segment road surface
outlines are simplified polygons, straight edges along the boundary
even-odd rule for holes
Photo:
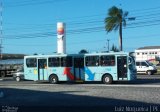
[[[28,81],[16,82],[10,79],[5,79],[7,80],[0,81],[0,91],[4,93],[4,96],[0,98],[1,111],[6,112],[6,111],[27,112],[36,112],[34,111],[41,112],[120,112],[124,111],[133,112],[160,112],[160,80],[159,75],[151,78],[147,78],[143,76],[139,76],[138,80],[134,82],[130,82],[116,83],[111,85],[107,85],[96,82],[86,83],[82,84],[68,83],[65,82],[60,84],[38,83],[33,81]]]

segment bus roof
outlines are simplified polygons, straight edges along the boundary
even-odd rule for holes
[[[104,52],[100,53],[89,53],[85,54],[86,56],[93,55],[128,55],[130,53],[124,52]]]
[[[23,57],[25,58],[27,58],[31,57],[29,58],[34,57],[40,57],[38,58],[43,57],[59,57],[72,56],[82,56],[84,54],[53,54],[51,55],[30,55]]]
[[[85,56],[98,55],[129,55],[129,53],[125,52],[105,52],[101,53],[93,53],[79,54],[59,54],[45,55],[31,55],[23,57],[25,58],[31,58],[34,57],[32,58],[36,57],[40,57],[38,58],[45,57],[59,57],[72,56]]]

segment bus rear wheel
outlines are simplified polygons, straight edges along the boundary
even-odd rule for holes
[[[58,77],[55,75],[51,75],[49,78],[49,82],[52,84],[57,84],[58,82]]]
[[[112,75],[107,75],[107,74],[103,76],[102,80],[104,84],[112,84],[113,80],[114,79],[110,76]]]

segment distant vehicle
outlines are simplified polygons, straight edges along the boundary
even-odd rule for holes
[[[55,84],[59,82],[60,81],[73,81],[77,82],[92,81],[101,81],[106,84],[110,84],[114,81],[128,81],[135,80],[136,78],[136,68],[134,58],[130,57],[128,53],[120,52],[114,52],[110,53],[97,53],[77,54],[63,54],[45,55],[41,55],[25,56],[24,59],[24,75],[25,79],[29,80],[40,81],[48,81],[51,83]]]
[[[136,65],[137,73],[142,74],[153,75],[151,74],[157,73],[157,69],[156,66],[153,65],[153,64],[146,60],[145,61],[143,60],[141,61],[136,61]]]
[[[13,79],[19,82],[19,81],[24,80],[24,69],[22,68],[23,69],[19,69],[15,72],[11,74],[13,74]]]
[[[5,60],[0,60],[0,77],[12,76],[13,72],[17,71],[17,69],[21,68],[23,65],[23,59],[9,59]]]

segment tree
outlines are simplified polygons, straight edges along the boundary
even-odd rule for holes
[[[88,51],[84,49],[82,49],[79,53],[79,54],[83,54],[88,53]]]
[[[113,43],[111,50],[111,51],[118,52],[119,52],[119,50]]]
[[[108,11],[108,17],[105,18],[105,29],[107,32],[108,33],[114,30],[117,31],[119,28],[119,48],[121,52],[123,50],[122,41],[122,26],[126,26],[126,20],[125,20],[128,15],[128,12],[124,12],[123,10],[118,8],[115,6],[111,7]]]

